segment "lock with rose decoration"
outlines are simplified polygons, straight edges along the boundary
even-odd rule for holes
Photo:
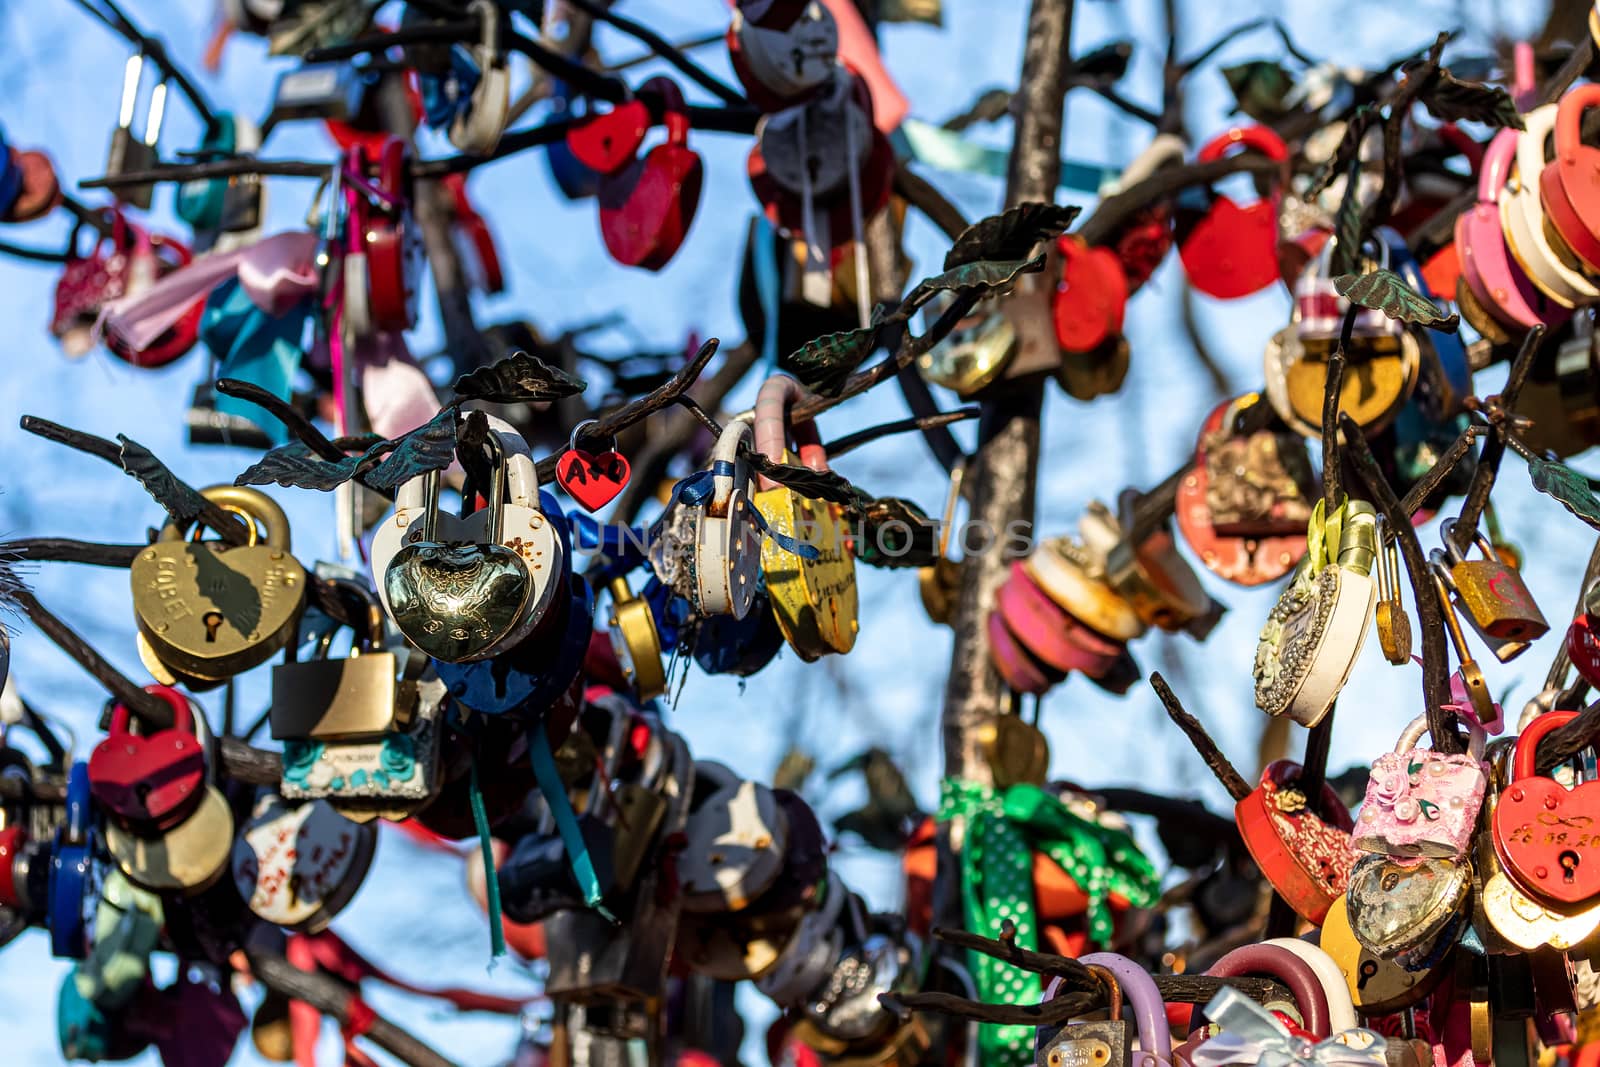
[[[1449,755],[1415,747],[1427,728],[1427,716],[1419,716],[1409,724],[1393,751],[1374,761],[1352,844],[1357,850],[1399,857],[1459,858],[1467,852],[1487,786],[1482,759],[1486,732],[1469,718],[1471,754]]]

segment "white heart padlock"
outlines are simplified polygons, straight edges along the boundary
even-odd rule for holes
[[[1578,270],[1562,260],[1551,243],[1540,198],[1540,174],[1545,165],[1545,143],[1553,133],[1558,105],[1550,104],[1535,109],[1524,116],[1525,130],[1518,136],[1515,167],[1499,198],[1502,228],[1513,256],[1537,287],[1551,299],[1567,309],[1582,306],[1600,300],[1600,290]]]

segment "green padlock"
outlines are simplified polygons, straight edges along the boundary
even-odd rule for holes
[[[134,996],[148,975],[150,955],[156,948],[164,921],[163,905],[159,896],[134,885],[114,866],[106,877],[95,917],[91,949],[87,958],[74,972],[73,979],[78,994],[96,1007],[109,1011],[122,1007]]]

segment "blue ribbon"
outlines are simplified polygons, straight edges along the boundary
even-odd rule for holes
[[[763,330],[761,360],[770,375],[777,371],[778,351],[778,323],[780,311],[780,279],[776,259],[776,232],[763,213],[755,215],[752,235],[754,280],[763,319]]]
[[[602,523],[590,515],[575,512],[569,519],[576,549],[581,552],[593,554],[595,558],[592,570],[595,576],[590,583],[596,586],[603,585],[618,577],[625,576],[645,563],[650,533],[646,529]]]
[[[658,534],[664,518],[678,502],[691,507],[701,507],[710,501],[715,491],[714,482],[717,477],[735,477],[735,465],[727,461],[716,461],[709,470],[701,471],[681,480],[676,484],[660,519],[652,528],[652,538]],[[758,529],[785,551],[809,561],[821,558],[817,547],[800,543],[791,536],[771,529],[761,511],[752,504],[748,509]]]
[[[200,339],[219,362],[218,376],[247,381],[288,402],[292,394],[292,383],[303,356],[302,340],[306,326],[316,313],[315,297],[308,297],[276,319],[253,304],[237,278],[230,278],[219,285],[207,301],[201,322]],[[288,441],[288,431],[279,420],[252,402],[218,394],[215,400],[217,412],[241,417],[259,425],[278,445]]]
[[[541,722],[529,731],[530,762],[541,792],[553,815],[571,867],[587,904],[613,923],[617,921],[601,903],[602,892],[585,841],[556,766],[546,731]]]
[[[426,125],[434,129],[445,128],[470,105],[471,97],[481,79],[481,69],[469,49],[460,43],[451,48],[449,73],[445,75],[422,75],[418,78]]]

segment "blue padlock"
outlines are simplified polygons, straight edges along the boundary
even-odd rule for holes
[[[601,175],[577,160],[563,139],[551,143],[547,149],[546,156],[553,178],[567,199],[578,200],[597,195]],[[563,82],[553,81],[550,99],[550,121],[575,120],[588,116],[590,109],[586,99],[573,93]]]
[[[0,217],[8,216],[22,190],[23,176],[21,167],[17,163],[15,156],[4,136],[0,130]]]
[[[1431,344],[1437,355],[1441,375],[1432,375],[1425,369],[1419,380],[1413,402],[1420,405],[1423,415],[1429,420],[1441,423],[1462,412],[1464,400],[1472,394],[1471,372],[1465,346],[1459,334],[1429,329],[1418,339]],[[1381,227],[1379,236],[1389,251],[1390,266],[1405,282],[1427,299],[1439,303],[1424,279],[1420,266],[1401,235],[1391,227]]]
[[[784,638],[772,610],[763,579],[758,582],[758,587],[749,611],[742,620],[730,615],[711,615],[702,620],[694,636],[693,656],[697,664],[709,674],[730,674],[740,677],[748,677],[766,667],[784,646]]]
[[[175,190],[175,212],[197,231],[217,230],[221,225],[228,183],[227,178],[197,180],[180,183]],[[207,130],[195,154],[197,161],[203,162],[227,158],[235,154],[237,145],[235,124],[232,115],[220,112]]]
[[[91,878],[93,859],[91,796],[87,762],[80,760],[70,767],[66,791],[66,823],[57,830],[51,859],[47,923],[50,929],[52,952],[55,957],[81,959],[87,956],[86,907],[92,889]]]

